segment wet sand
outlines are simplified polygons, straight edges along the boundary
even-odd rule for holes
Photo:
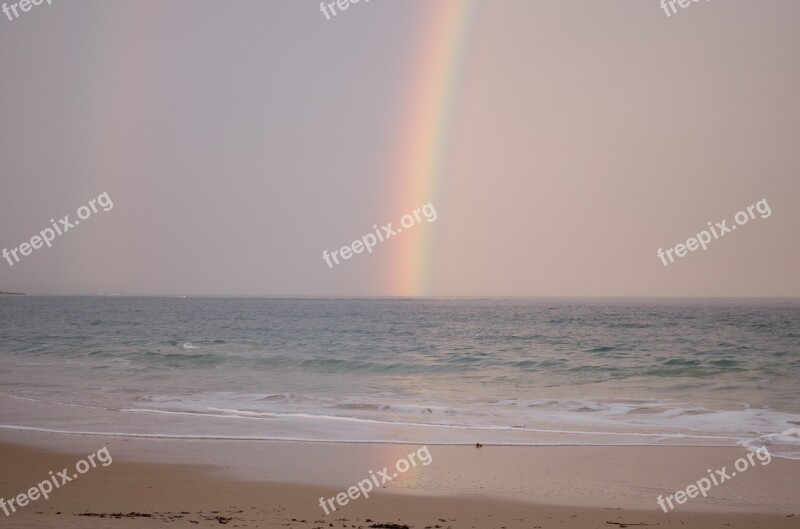
[[[204,526],[310,528],[337,527],[481,528],[595,528],[677,526],[684,528],[800,527],[800,462],[773,458],[768,465],[759,465],[711,490],[708,498],[696,498],[665,514],[654,501],[658,494],[672,494],[707,474],[706,469],[728,467],[746,451],[736,448],[600,447],[563,447],[429,446],[430,464],[415,466],[371,493],[369,498],[360,497],[326,516],[319,499],[333,497],[385,467],[390,468],[420,446],[329,443],[166,440],[67,435],[8,430],[0,432],[0,498],[12,498],[66,467],[72,473],[78,461],[106,446],[113,458],[111,465],[96,467],[53,491],[47,501],[41,498],[7,516],[0,510],[0,518],[16,527],[191,527]]]

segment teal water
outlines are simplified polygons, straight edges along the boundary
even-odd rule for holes
[[[369,441],[475,442],[476,438],[503,444],[768,444],[774,454],[800,458],[800,301],[737,300],[450,300],[142,298],[104,297],[1,297],[0,308],[0,426],[135,435]]]

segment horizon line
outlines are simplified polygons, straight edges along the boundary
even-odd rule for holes
[[[766,296],[762,295],[746,296],[664,296],[642,295],[638,296],[624,295],[437,295],[344,295],[340,294],[334,295],[311,294],[307,295],[288,295],[284,294],[266,295],[257,294],[253,295],[229,294],[115,294],[97,293],[93,294],[83,293],[66,294],[62,293],[26,293],[10,292],[6,294],[0,294],[0,298],[7,295],[11,297],[102,297],[137,298],[179,298],[244,299],[351,299],[396,300],[400,299],[413,300],[433,300],[466,299],[474,300],[489,299],[605,299],[652,300],[738,300],[800,300],[800,296]]]

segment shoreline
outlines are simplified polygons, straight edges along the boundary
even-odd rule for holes
[[[790,424],[775,424],[758,432],[750,431],[726,432],[721,430],[695,431],[688,427],[679,431],[672,428],[643,424],[596,424],[586,425],[539,421],[535,427],[483,427],[414,422],[394,422],[354,417],[312,416],[263,412],[251,415],[226,413],[212,414],[125,408],[127,403],[102,404],[108,408],[90,405],[92,416],[86,417],[85,407],[59,403],[41,402],[10,396],[0,396],[0,405],[5,411],[0,430],[22,430],[59,435],[185,440],[315,442],[349,444],[428,444],[446,446],[474,446],[475,442],[498,447],[641,447],[656,446],[667,447],[738,448],[745,445],[755,448],[772,436],[768,431],[788,431]],[[800,460],[796,444],[773,438],[769,447],[775,457]],[[29,372],[21,372],[16,376],[23,377]]]

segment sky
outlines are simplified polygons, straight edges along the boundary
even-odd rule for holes
[[[447,296],[800,297],[800,100],[800,3],[790,0],[693,2],[667,17],[658,0],[561,0],[363,0],[327,19],[318,2],[303,0],[80,0],[51,0],[11,19],[0,13],[0,246],[18,253],[0,260],[0,290],[42,294],[273,296]],[[757,209],[742,226],[679,258],[674,247],[724,219],[732,227],[736,213],[765,200],[771,214],[764,219]],[[104,192],[114,207],[101,208],[45,245],[32,239],[68,214],[70,223]],[[365,243],[391,221],[394,230],[416,210],[420,220],[365,251]],[[328,265],[322,252],[339,251],[339,264]],[[673,250],[674,261],[665,266],[657,250]],[[426,203],[434,221],[419,213]]]

